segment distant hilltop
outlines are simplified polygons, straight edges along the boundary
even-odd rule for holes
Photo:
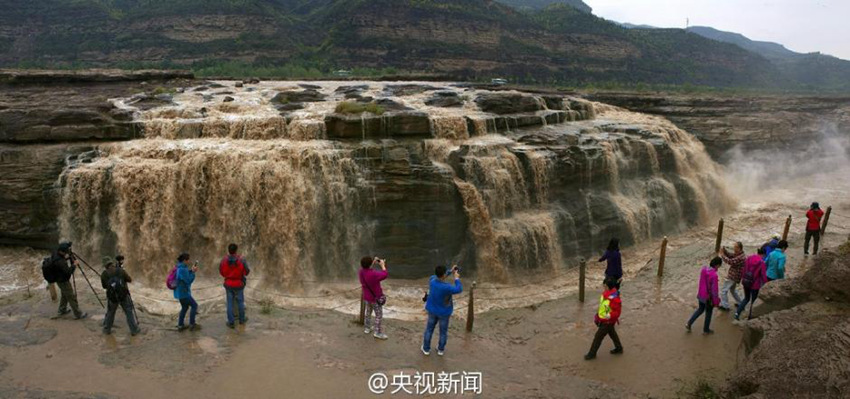
[[[683,85],[783,89],[850,90],[850,63],[829,57],[808,55],[792,58],[771,57],[746,45],[679,29],[630,29],[591,14],[591,8],[579,0],[264,0],[148,0],[144,2],[120,0],[43,0],[26,2],[7,2],[0,16],[0,68],[65,68],[186,69],[200,76],[251,76],[289,78],[313,78],[332,75],[337,70],[356,76],[423,74],[466,80],[488,81],[502,77],[513,83],[560,85]]]

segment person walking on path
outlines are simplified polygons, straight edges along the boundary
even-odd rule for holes
[[[745,310],[748,303],[750,303],[750,310],[748,319],[752,319],[752,308],[758,296],[760,288],[767,282],[766,271],[766,266],[763,260],[764,249],[760,248],[757,254],[751,255],[747,260],[743,270],[741,283],[744,290],[744,299],[739,304],[734,317],[737,321],[741,313]]]
[[[72,311],[76,320],[87,318],[88,314],[80,310],[75,290],[71,282],[74,273],[79,265],[79,261],[75,259],[71,260],[71,243],[66,242],[59,245],[57,249],[48,260],[44,271],[45,277],[49,283],[54,282],[60,290],[61,296],[58,311],[58,316],[62,316]],[[71,310],[67,310],[70,305]]]
[[[729,311],[731,307],[728,298],[728,294],[731,293],[735,301],[736,306],[742,301],[737,292],[737,286],[741,281],[741,273],[747,258],[743,250],[743,244],[737,241],[734,246],[733,252],[730,253],[727,248],[723,247],[718,255],[729,265],[729,270],[721,291],[721,301],[720,310]]]
[[[718,281],[717,270],[722,264],[722,258],[716,257],[710,261],[710,266],[705,266],[701,269],[699,281],[699,285],[697,298],[699,303],[698,308],[687,322],[686,328],[689,333],[693,324],[699,316],[705,313],[705,318],[703,332],[706,335],[715,333],[710,328],[713,307],[717,306],[720,302],[718,291]]]
[[[224,279],[224,285],[226,297],[226,321],[228,328],[235,328],[234,304],[238,308],[239,322],[243,326],[247,321],[244,299],[244,289],[246,285],[246,278],[250,271],[247,261],[237,253],[239,247],[235,244],[228,245],[228,255],[223,258],[220,263],[220,274]]]
[[[778,244],[775,250],[771,252],[766,261],[767,267],[766,275],[769,281],[779,280],[785,278],[786,252],[788,245],[787,241],[781,240]]]
[[[618,290],[623,275],[621,254],[619,248],[619,238],[612,238],[609,243],[607,249],[599,260],[599,262],[607,261],[607,266],[605,272],[605,279],[612,279],[616,282]]]
[[[623,348],[614,326],[619,323],[618,322],[622,307],[621,300],[618,290],[616,280],[608,278],[604,281],[605,289],[600,298],[598,311],[594,318],[594,321],[598,328],[593,340],[590,350],[585,356],[585,360],[589,360],[594,359],[603,340],[606,336],[610,336],[615,346],[610,352],[612,354],[623,354]]]
[[[437,353],[439,356],[443,356],[448,337],[447,337],[450,318],[453,312],[453,296],[462,292],[462,287],[459,267],[453,266],[451,273],[447,273],[446,266],[437,266],[435,270],[435,275],[431,276],[429,286],[429,291],[426,302],[425,308],[428,314],[428,318],[421,351],[426,356],[430,355],[431,345],[431,339],[436,325],[439,321],[440,336]],[[453,284],[446,281],[450,279],[454,280]]]
[[[191,256],[187,253],[181,253],[177,260],[176,287],[174,291],[174,297],[179,300],[181,307],[178,320],[177,331],[182,331],[187,328],[184,323],[187,310],[189,310],[189,329],[193,331],[200,328],[200,325],[196,324],[196,317],[198,308],[198,304],[193,298],[191,292],[191,286],[194,281],[198,267],[197,263],[190,268],[188,264]]]
[[[383,293],[381,285],[381,281],[388,277],[388,273],[385,260],[371,257],[363,257],[361,260],[361,269],[359,272],[359,278],[361,285],[363,299],[366,303],[366,313],[364,321],[365,326],[364,331],[365,334],[374,333],[373,338],[385,340],[389,337],[383,332],[382,321],[383,314],[382,309],[386,301],[386,297]],[[376,264],[380,266],[380,271],[372,269]],[[374,325],[372,322],[372,314],[374,311]]]
[[[809,255],[809,248],[811,239],[814,238],[813,254],[817,255],[819,248],[819,244],[821,232],[821,221],[824,215],[824,211],[821,210],[818,202],[814,202],[806,213],[807,221],[804,246],[804,255]]]
[[[103,262],[104,270],[101,275],[101,280],[102,286],[106,291],[107,303],[107,312],[104,320],[103,329],[103,333],[107,335],[111,334],[115,315],[118,307],[121,306],[126,318],[129,329],[132,336],[138,335],[141,331],[135,318],[133,305],[130,299],[128,284],[132,282],[132,279],[123,268],[117,266],[115,261],[110,257],[104,257]]]

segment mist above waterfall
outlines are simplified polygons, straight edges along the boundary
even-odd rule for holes
[[[758,197],[760,191],[775,185],[804,184],[806,178],[842,170],[850,170],[850,132],[840,130],[836,123],[824,123],[816,139],[803,142],[793,142],[786,144],[770,144],[761,149],[744,149],[740,146],[735,146],[724,154],[726,179],[732,191],[741,198]],[[804,187],[799,187],[801,192]]]

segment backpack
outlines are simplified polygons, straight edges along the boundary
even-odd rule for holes
[[[755,280],[755,274],[754,270],[750,269],[744,271],[744,273],[742,277],[742,286],[749,289],[754,284]]]
[[[177,287],[177,266],[175,266],[171,271],[168,276],[166,280],[166,284],[167,288],[171,290],[175,290]]]
[[[42,266],[42,271],[44,279],[50,284],[58,282],[62,276],[61,270],[54,265],[54,262],[52,262],[52,257],[47,257],[43,259]]]
[[[116,271],[107,281],[106,295],[109,300],[113,302],[120,302],[124,300],[129,293],[125,280],[119,271]]]

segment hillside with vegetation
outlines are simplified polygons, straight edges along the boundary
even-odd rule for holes
[[[807,75],[804,65],[784,71],[765,57],[739,47],[676,29],[630,30],[561,2],[513,1],[531,5],[520,9],[489,0],[41,0],[33,2],[2,0],[0,18],[0,67],[51,68],[117,67],[126,68],[184,68],[206,76],[321,77],[343,69],[356,75],[412,73],[481,81],[500,76],[519,83],[700,85],[722,87],[790,88],[814,84],[832,85],[831,81],[817,82],[796,80]]]

